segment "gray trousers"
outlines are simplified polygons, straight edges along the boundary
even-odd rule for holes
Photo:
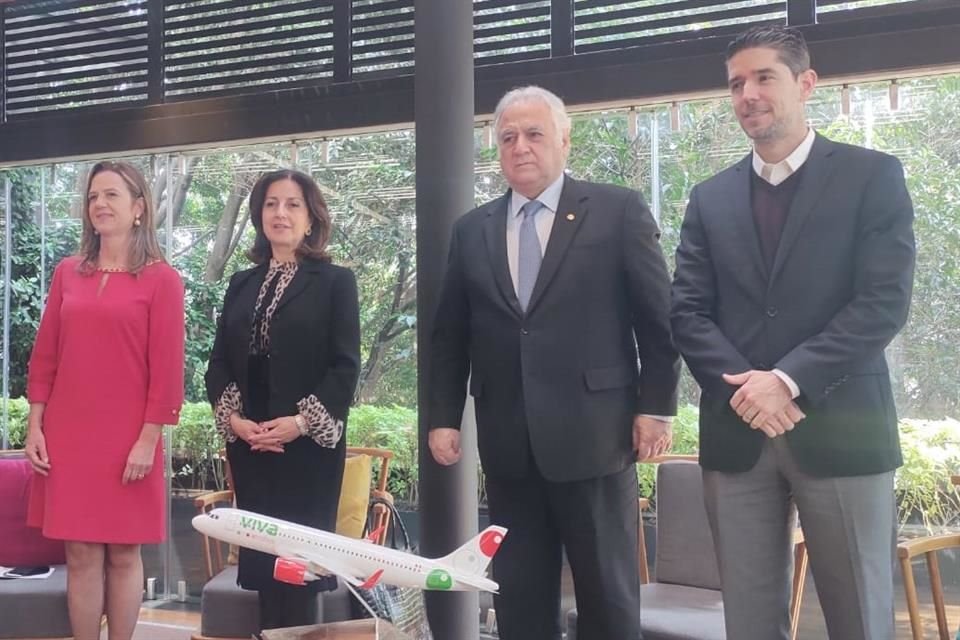
[[[742,474],[703,470],[706,507],[720,569],[727,639],[736,640],[790,640],[789,607],[793,561],[792,533],[797,512],[805,535],[813,577],[831,640],[894,640],[893,585],[896,534],[892,471],[875,475],[831,478],[815,477],[803,473],[795,463],[785,436],[766,441],[756,467]]]

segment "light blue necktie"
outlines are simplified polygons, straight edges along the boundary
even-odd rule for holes
[[[526,311],[535,284],[542,259],[542,251],[535,223],[535,215],[545,206],[539,200],[530,200],[520,209],[524,216],[520,227],[519,238],[518,273],[518,298],[521,308]]]

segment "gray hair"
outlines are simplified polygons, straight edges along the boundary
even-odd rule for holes
[[[494,133],[498,132],[502,116],[505,110],[514,105],[522,102],[541,101],[549,107],[558,132],[561,134],[570,130],[571,126],[571,121],[562,100],[555,94],[534,84],[509,90],[499,101],[494,112]]]

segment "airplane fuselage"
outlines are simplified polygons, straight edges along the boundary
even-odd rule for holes
[[[473,590],[480,589],[497,592],[497,583],[482,576],[462,576],[468,582],[457,579],[461,576],[454,567],[409,553],[384,547],[365,540],[358,540],[243,510],[221,508],[193,519],[194,527],[203,533],[229,543],[264,552],[303,565],[309,572],[306,579],[329,573],[342,573],[345,569],[355,578],[363,580],[382,571],[375,581],[427,590]],[[324,558],[330,564],[325,567]]]

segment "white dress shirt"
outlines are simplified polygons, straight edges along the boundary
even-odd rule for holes
[[[808,132],[803,140],[789,156],[780,162],[771,164],[764,161],[758,152],[754,149],[752,162],[755,173],[768,183],[775,186],[781,183],[802,167],[808,158],[815,139],[815,133],[812,128],[808,128]],[[778,369],[771,371],[780,378],[789,389],[792,398],[797,398],[800,394],[799,387],[789,375]]]
[[[812,128],[808,128],[808,132],[805,138],[788,157],[777,163],[771,164],[764,161],[755,149],[753,155],[753,168],[756,174],[772,185],[779,185],[802,166],[808,158],[815,139],[815,133]]]

